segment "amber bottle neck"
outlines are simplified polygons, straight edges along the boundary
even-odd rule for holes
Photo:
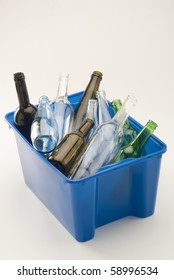
[[[94,124],[93,120],[91,119],[87,119],[83,124],[78,130],[79,133],[82,134],[82,137],[85,137],[90,129]]]

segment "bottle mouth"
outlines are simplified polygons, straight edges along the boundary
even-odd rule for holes
[[[105,90],[101,89],[96,91],[96,96],[102,96],[106,98],[106,94]]]
[[[24,73],[20,72],[18,72],[14,74],[14,81],[20,80],[21,79],[25,79]]]
[[[93,106],[97,106],[97,100],[95,99],[89,99],[88,102],[88,106],[90,103],[90,107],[92,104]]]
[[[99,71],[94,71],[92,75],[99,77],[102,79],[103,74]]]
[[[148,124],[150,128],[155,130],[158,126],[154,121],[150,120],[149,119]]]
[[[61,72],[59,76],[59,78],[65,78],[69,79],[69,73],[63,72]]]
[[[128,102],[132,104],[132,106],[135,106],[137,102],[137,98],[133,95],[128,95],[126,99],[128,101],[130,101]]]
[[[40,103],[44,104],[49,102],[49,100],[47,96],[45,95],[41,96],[39,99],[39,103]]]
[[[120,99],[116,99],[111,102],[112,105],[116,105],[120,107],[122,106],[122,103]]]

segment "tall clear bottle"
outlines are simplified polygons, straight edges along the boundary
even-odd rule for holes
[[[137,134],[136,130],[132,127],[128,119],[129,118],[127,118],[123,127],[123,141],[122,145],[124,146],[129,144],[136,136]],[[112,105],[115,115],[121,107],[122,105],[122,103],[120,99],[115,99],[117,100],[112,101]]]
[[[151,120],[150,119],[138,134],[134,140],[129,144],[121,148],[116,154],[114,158],[111,162],[112,163],[118,162],[124,159],[134,157],[132,158],[136,158],[142,156],[142,152],[144,148],[145,145],[152,134],[157,127],[157,124],[153,121]]]
[[[102,79],[102,73],[98,71],[94,71],[88,84],[82,96],[80,101],[77,106],[75,110],[74,121],[74,130],[78,129],[82,124],[86,118],[86,113],[89,99],[94,99],[95,97],[96,92],[99,88],[100,83]]]
[[[41,96],[39,100],[38,109],[35,115],[35,117],[31,126],[31,137],[32,143],[35,149],[44,154],[49,153],[55,149],[58,141],[58,127],[53,113],[49,104],[49,100],[47,96]]]
[[[90,99],[88,102],[86,117],[88,119],[92,119],[94,123],[93,127],[90,130],[86,137],[86,140],[90,138],[94,132],[95,130],[98,126],[98,101],[95,99]]]
[[[71,104],[68,99],[68,92],[67,94],[68,88],[69,74],[65,73],[61,73],[59,79],[59,84],[58,89],[57,96],[54,103],[52,104],[53,110],[58,126],[58,130],[59,138],[58,142],[59,144],[64,137],[64,136],[72,131],[74,118],[74,110]]]
[[[49,157],[48,160],[60,171],[65,175],[67,176],[72,165],[79,154],[83,148],[85,144],[85,138],[87,134],[93,125],[93,120],[89,119],[87,119],[79,129],[66,135],[61,142]]]
[[[106,94],[104,90],[101,90],[96,92],[96,97],[98,101],[98,118],[99,124],[101,124],[106,121],[108,121],[112,118],[111,117],[109,110],[109,106],[108,102],[106,98]]]
[[[109,121],[99,125],[81,153],[76,160],[69,173],[69,178],[74,179],[79,179],[90,175],[95,173],[99,168],[108,164],[114,157],[116,152],[120,149],[122,141],[122,134],[123,136],[122,128],[131,110],[136,104],[136,98],[133,96],[128,96],[123,105],[114,117]]]
[[[14,74],[14,79],[17,93],[19,104],[19,105],[15,111],[14,116],[14,122],[18,127],[18,128],[23,135],[30,141],[30,134],[31,124],[34,118],[35,114],[37,110],[35,106],[34,105],[30,103],[28,92],[25,79],[24,73],[20,72],[18,72]]]

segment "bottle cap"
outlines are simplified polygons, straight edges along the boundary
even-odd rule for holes
[[[92,75],[99,77],[102,79],[102,75],[104,75],[99,71],[94,71]]]
[[[14,74],[14,81],[20,80],[21,79],[25,79],[24,73],[20,72],[18,72]]]
[[[42,95],[39,99],[39,103],[45,104],[43,103],[49,103],[49,99],[46,95]]]
[[[147,123],[150,129],[151,128],[153,130],[154,130],[158,127],[157,122],[156,124],[153,120],[149,120]]]

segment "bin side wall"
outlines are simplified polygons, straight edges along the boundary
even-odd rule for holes
[[[161,162],[161,155],[157,155],[157,156],[149,158],[140,162],[132,162],[130,166],[126,166],[119,169],[114,169],[107,173],[103,174],[102,173],[98,179],[98,193],[97,197],[96,220],[96,228],[110,222],[114,221],[129,215],[140,217],[142,218],[147,217],[153,214],[155,209],[156,198]]]
[[[73,209],[71,195],[71,191],[70,187],[66,182],[66,177],[60,176],[59,172],[50,166],[50,163],[47,162],[47,160],[41,157],[27,145],[19,135],[15,134],[20,158],[24,177],[26,185],[30,188],[35,195],[39,198],[58,220],[62,223],[67,230],[73,235],[75,234],[74,224]]]
[[[95,234],[95,229],[96,227],[95,222],[96,204],[96,200],[97,186],[98,184],[96,179],[92,178],[87,180],[74,183],[71,184],[71,194],[73,209],[74,224],[75,232],[75,238],[79,241],[83,242],[89,240],[93,238]]]
[[[147,159],[134,166],[133,170],[132,171],[132,198],[131,196],[132,207],[131,211],[132,215],[143,218],[149,216],[153,214],[155,210],[156,199],[157,193],[158,183],[160,171],[161,161],[161,155],[158,155],[154,156]]]
[[[96,219],[96,228],[105,224],[129,215],[131,211],[131,190],[132,182],[131,167],[124,167],[126,168],[116,169],[111,171],[107,173],[100,174],[98,178],[98,194],[97,198]]]

